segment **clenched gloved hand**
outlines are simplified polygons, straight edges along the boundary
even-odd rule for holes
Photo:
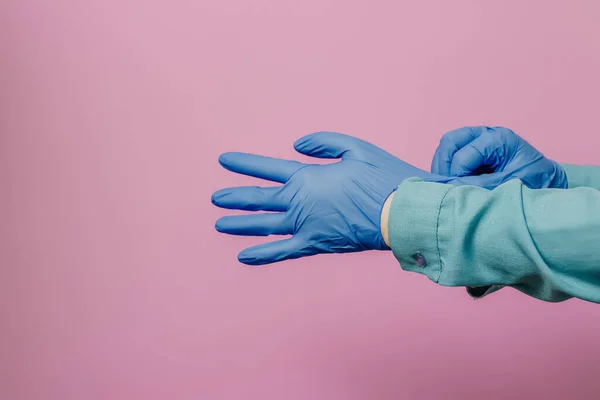
[[[382,237],[380,219],[384,202],[403,180],[410,177],[419,177],[427,180],[446,183],[456,180],[448,177],[436,176],[406,163],[377,147],[359,139],[338,133],[318,132],[301,138],[294,145],[296,150],[305,155],[322,158],[342,158],[339,162],[323,165],[309,164],[242,153],[225,153],[218,159],[223,167],[234,172],[278,182],[284,185],[268,187],[237,187],[220,190],[213,194],[212,203],[223,208],[268,212],[239,216],[227,216],[217,220],[216,229],[227,234],[262,236],[274,234],[279,235],[294,235],[290,238],[256,246],[243,250],[238,257],[241,262],[251,265],[259,265],[321,253],[338,253],[389,249]]]
[[[509,129],[501,127],[481,127],[467,127],[448,132],[442,138],[432,161],[432,173],[452,177],[461,177],[461,183],[492,189],[511,179],[519,179],[528,187],[533,189],[548,188],[568,188],[566,172],[559,164],[547,158],[522,138]]]

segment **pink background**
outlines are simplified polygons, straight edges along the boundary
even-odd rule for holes
[[[223,187],[257,182],[222,170],[216,160],[221,151],[246,151],[296,159],[292,141],[315,130],[334,130],[362,137],[425,169],[442,132],[467,124],[498,124],[513,128],[552,158],[571,163],[600,163],[597,153],[600,80],[600,7],[598,1],[456,1],[240,0],[236,1],[168,0],[4,0],[0,6],[0,176],[2,180],[0,241],[0,398],[8,400],[184,399],[503,399],[507,398],[590,399],[600,397],[600,306],[575,300],[559,304],[541,303],[507,288],[481,301],[470,300],[462,289],[440,288],[422,276],[403,272],[390,253],[321,256],[252,269],[238,263],[235,256],[243,248],[266,239],[223,236],[214,231],[214,220],[228,212],[211,206],[210,193]]]

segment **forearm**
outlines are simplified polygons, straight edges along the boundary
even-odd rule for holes
[[[600,166],[582,165],[563,164],[562,166],[566,173],[568,182],[568,188],[588,187],[600,190]]]
[[[434,281],[444,286],[489,287],[511,286],[531,296],[548,301],[561,301],[573,296],[600,303],[600,195],[600,191],[584,188],[569,190],[530,190],[517,180],[511,181],[491,191],[471,186],[457,186],[423,182],[416,177],[402,183],[389,203],[388,242],[404,269],[424,274]]]

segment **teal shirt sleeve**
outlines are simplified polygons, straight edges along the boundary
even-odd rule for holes
[[[568,188],[588,187],[600,190],[600,166],[582,165],[583,166],[577,165],[563,164],[562,166],[566,173],[568,184]]]
[[[529,189],[518,180],[512,180],[492,190],[488,190],[472,186],[456,186],[422,181],[418,178],[411,178],[404,181],[397,190],[391,204],[388,228],[392,251],[404,270],[421,273],[442,286],[466,286],[473,297],[482,297],[504,286],[510,286],[532,297],[551,302],[558,302],[574,297],[600,304],[600,190],[584,187],[569,189]]]

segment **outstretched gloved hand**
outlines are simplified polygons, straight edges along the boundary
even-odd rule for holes
[[[223,208],[268,212],[238,216],[227,216],[217,220],[216,229],[227,234],[262,236],[274,234],[281,235],[291,235],[293,237],[256,246],[243,250],[238,257],[241,262],[252,265],[259,265],[321,253],[337,253],[389,249],[382,237],[380,219],[383,205],[388,197],[405,178],[416,177],[442,182],[453,180],[446,177],[436,177],[429,173],[406,163],[377,147],[359,139],[338,133],[318,132],[301,138],[294,145],[296,150],[305,155],[322,158],[342,158],[339,162],[324,165],[308,164],[243,153],[225,153],[218,159],[222,166],[231,171],[284,184],[268,187],[237,187],[220,190],[213,194],[212,203]]]
[[[567,178],[564,169],[557,163],[547,158],[522,138],[509,129],[501,127],[467,127],[448,132],[442,138],[432,161],[432,173],[452,177],[462,177],[461,183],[492,189],[511,179],[519,179],[528,187],[533,189],[548,188],[567,188]]]

